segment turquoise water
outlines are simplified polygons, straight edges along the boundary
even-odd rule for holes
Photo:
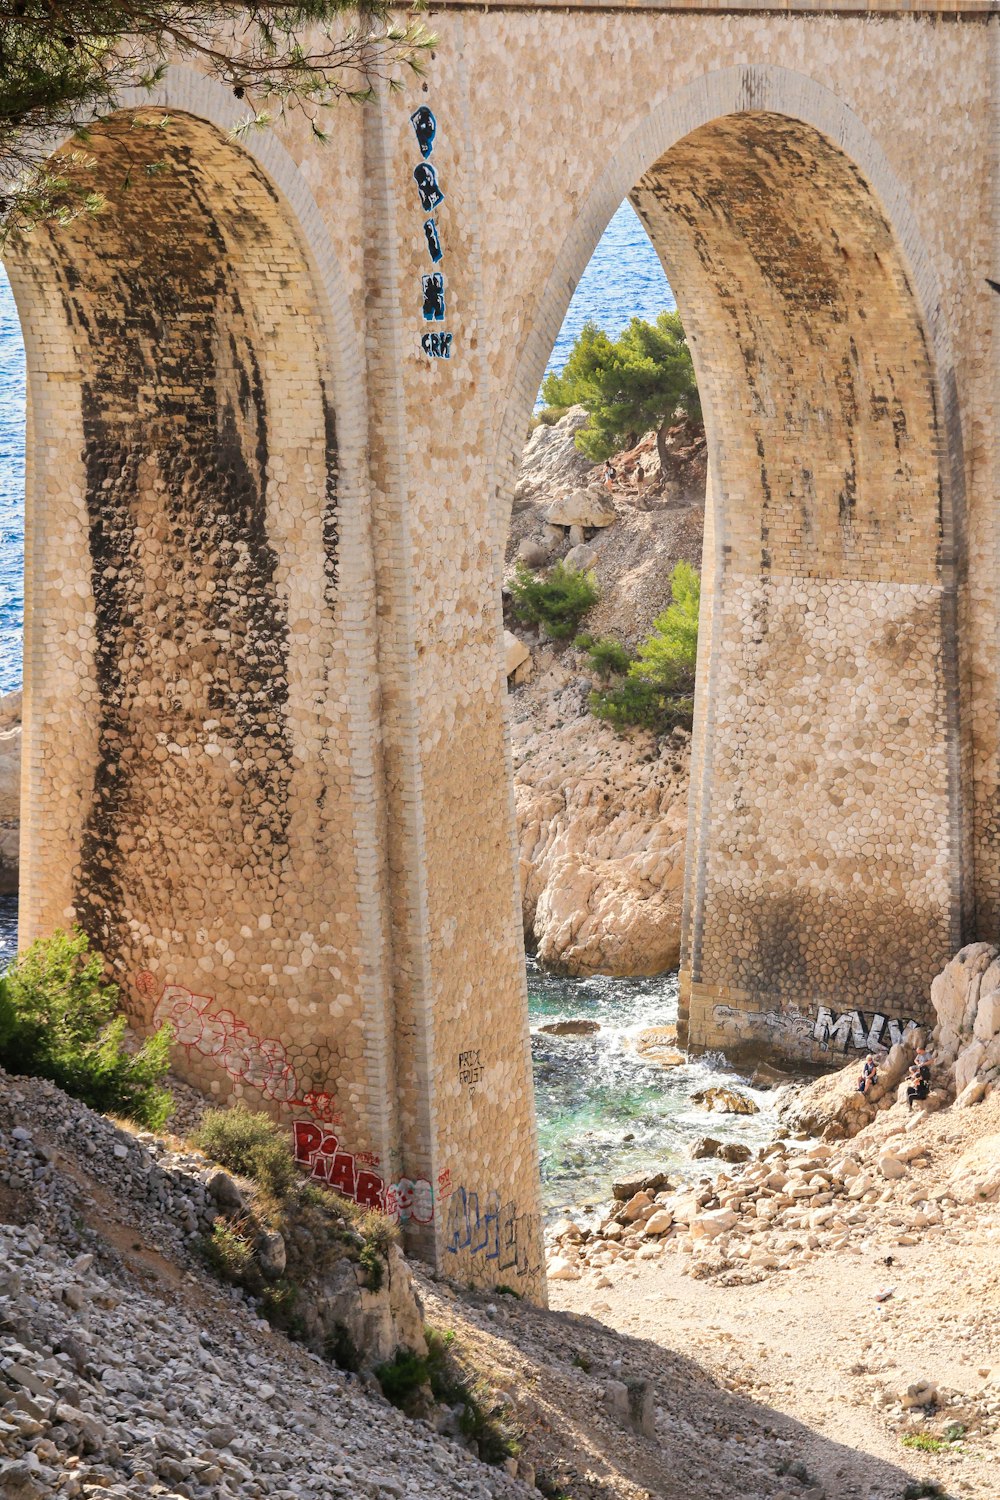
[[[671,1069],[644,1060],[635,1051],[636,1036],[647,1027],[669,1025],[677,1020],[677,973],[651,978],[617,979],[600,976],[584,979],[561,978],[543,973],[531,957],[528,961],[529,1009],[544,1202],[550,1213],[562,1208],[596,1205],[609,1196],[612,1179],[646,1168],[668,1168],[677,1175],[703,1174],[707,1163],[690,1161],[687,1148],[697,1137],[708,1134],[724,1141],[737,1140],[755,1148],[773,1134],[773,1115],[768,1092],[755,1090],[716,1054]],[[692,1094],[710,1085],[723,1083],[740,1088],[757,1102],[762,1112],[752,1117],[709,1113],[690,1102]],[[602,1029],[595,1035],[559,1037],[540,1032],[542,1023],[573,1019],[596,1020]]]
[[[689,1093],[724,1076],[716,1062],[704,1061],[669,1071],[643,1061],[634,1053],[634,1036],[644,1027],[669,1023],[676,1018],[677,990],[675,974],[652,980],[559,979],[541,974],[529,960],[530,1011],[544,1192],[549,1211],[606,1197],[613,1176],[646,1166],[684,1163],[687,1143],[698,1134],[754,1140],[766,1134],[762,1119],[708,1116],[691,1105]],[[0,692],[20,686],[23,615],[25,358],[16,309],[5,274],[0,266]],[[656,254],[631,206],[624,203],[611,221],[574,294],[547,368],[560,370],[584,322],[591,318],[615,336],[634,314],[650,319],[675,303]],[[601,1031],[588,1038],[553,1038],[536,1031],[548,1019],[598,1019]],[[0,898],[0,964],[16,950],[16,898]]]

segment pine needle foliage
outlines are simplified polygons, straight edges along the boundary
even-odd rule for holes
[[[667,429],[680,412],[700,422],[701,408],[691,355],[678,312],[665,310],[653,323],[634,317],[616,340],[611,338],[592,320],[584,325],[561,372],[547,375],[540,391],[547,408],[564,409],[578,403],[589,412],[590,421],[574,436],[577,448],[593,461],[600,462],[635,444],[644,433],[656,428],[658,453],[662,467],[665,462]]]
[[[93,1108],[127,1118],[152,1130],[162,1127],[170,1113],[174,1098],[161,1083],[169,1068],[172,1029],[166,1023],[133,1054],[125,1048],[126,1018],[118,1013],[118,987],[104,981],[102,956],[91,951],[86,936],[77,928],[71,933],[60,931],[29,946],[0,977],[0,1063],[11,1072],[46,1078]]]
[[[545,577],[536,575],[519,563],[510,584],[515,615],[521,622],[542,626],[552,639],[565,640],[573,636],[583,617],[599,598],[599,590],[593,574],[568,567],[560,560]]]
[[[625,672],[616,684],[591,692],[589,704],[592,713],[621,732],[636,726],[662,735],[679,726],[690,730],[693,717],[693,693],[697,652],[700,579],[695,569],[685,562],[678,562],[671,575],[672,603],[655,619],[651,635],[639,646],[634,659],[613,669]],[[607,663],[610,653],[602,659]]]
[[[187,60],[227,86],[248,108],[241,130],[264,127],[286,109],[303,110],[317,139],[328,138],[327,112],[341,100],[359,102],[371,99],[379,88],[398,89],[407,75],[419,74],[435,39],[410,10],[406,23],[397,23],[386,0],[369,0],[361,11],[349,0],[0,0],[0,236],[45,220],[67,221],[83,213],[99,213],[107,204],[86,182],[88,130],[115,110],[124,90],[152,90],[164,77],[169,61]],[[73,148],[48,161],[54,143],[74,137]]]

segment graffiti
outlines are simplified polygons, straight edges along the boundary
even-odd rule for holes
[[[451,1169],[446,1169],[438,1174],[437,1183],[439,1200],[446,1197],[452,1192]]]
[[[432,263],[436,264],[440,262],[443,256],[443,251],[435,218],[425,220],[423,227],[429,255]]]
[[[152,1020],[157,1027],[168,1021],[173,1029],[175,1044],[213,1060],[233,1082],[245,1083],[259,1090],[264,1097],[284,1105],[303,1107],[317,1118],[333,1124],[339,1120],[333,1095],[311,1090],[303,1092],[284,1045],[278,1039],[258,1037],[232,1010],[224,1009],[213,1010],[213,998],[195,994],[181,985],[166,984],[155,1005]],[[157,979],[148,971],[143,971],[135,978],[135,987],[145,998],[152,998],[158,988]]]
[[[432,1185],[424,1179],[414,1180],[403,1178],[388,1187],[381,1175],[365,1164],[379,1164],[378,1156],[367,1152],[353,1154],[343,1149],[337,1135],[310,1121],[297,1120],[293,1124],[293,1152],[296,1163],[309,1170],[311,1177],[333,1188],[342,1195],[362,1205],[378,1209],[397,1223],[429,1224],[434,1219],[434,1195]]]
[[[432,1185],[425,1179],[413,1180],[403,1178],[385,1190],[384,1213],[401,1224],[412,1222],[429,1225],[434,1219],[434,1197]]]
[[[449,359],[450,355],[453,336],[450,332],[445,333],[431,332],[423,335],[421,339],[421,346],[424,352],[431,358],[440,358]]]
[[[540,1233],[538,1219],[532,1215],[519,1215],[514,1201],[500,1207],[499,1196],[494,1190],[487,1194],[481,1207],[478,1193],[460,1186],[450,1198],[445,1233],[444,1248],[454,1256],[465,1250],[471,1255],[483,1254],[486,1261],[495,1261],[500,1271],[513,1270],[522,1275],[530,1274],[540,1266]]]
[[[891,1046],[904,1041],[918,1028],[915,1020],[898,1021],[881,1013],[874,1013],[870,1025],[866,1020],[864,1012],[857,1010],[835,1014],[828,1007],[819,1006],[812,1036],[820,1045],[846,1052],[849,1046],[861,1051],[871,1051],[881,1046]]]
[[[422,311],[423,318],[427,321],[443,321],[445,313],[444,277],[440,272],[422,275],[423,302]]]
[[[345,1197],[369,1207],[383,1209],[385,1202],[385,1181],[378,1173],[363,1167],[359,1169],[355,1155],[341,1149],[338,1137],[312,1121],[298,1121],[293,1122],[293,1149],[296,1162],[309,1169],[311,1176],[335,1189]]]
[[[428,159],[432,155],[437,134],[437,120],[428,105],[421,105],[409,117],[423,159],[413,170],[412,176],[417,188],[421,208],[424,214],[431,215],[444,200],[445,194],[439,182],[436,169]],[[422,292],[421,313],[425,322],[442,322],[446,315],[445,280],[443,272],[436,271],[421,277]],[[420,349],[431,360],[450,360],[453,346],[453,333],[423,333],[420,339]],[[443,262],[444,251],[436,217],[424,218],[422,227],[427,251],[432,265],[438,266]]]
[[[430,213],[444,201],[445,195],[438,183],[437,174],[434,166],[429,163],[420,163],[413,171],[413,178],[417,186],[421,207],[425,213]]]
[[[460,1085],[467,1087],[471,1098],[475,1093],[477,1085],[481,1082],[485,1074],[485,1067],[482,1063],[480,1048],[471,1051],[459,1052],[458,1057],[458,1076]]]
[[[436,120],[434,114],[427,105],[421,105],[409,117],[415,134],[422,157],[429,157],[433,149],[433,143],[436,132]]]

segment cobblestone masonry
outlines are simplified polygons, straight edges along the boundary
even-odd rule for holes
[[[711,475],[686,911],[683,1018],[694,1045],[737,1044],[828,1058],[832,1038],[921,1018],[929,978],[964,937],[992,935],[999,915],[994,292],[997,22],[983,5],[885,7],[613,6],[437,7],[430,77],[377,107],[335,111],[326,149],[293,117],[238,144],[226,134],[240,114],[228,93],[177,67],[140,115],[170,122],[153,133],[124,115],[96,140],[94,171],[115,212],[15,246],[11,263],[31,368],[23,908],[26,937],[78,916],[102,943],[137,1020],[171,1016],[190,1077],[293,1119],[304,1166],[398,1213],[415,1248],[453,1275],[542,1293],[534,1130],[499,638],[498,542],[537,385],[573,289],[612,212],[631,193],[680,299],[705,396]]]

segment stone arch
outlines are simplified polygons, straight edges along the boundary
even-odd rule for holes
[[[962,557],[962,448],[952,361],[932,267],[884,154],[853,113],[826,88],[784,69],[743,67],[713,74],[661,103],[607,164],[556,260],[520,358],[499,449],[503,514],[513,455],[570,292],[618,202],[630,194],[673,285],[692,344],[706,411],[711,477],[685,904],[682,983],[692,1043],[827,1055],[818,1014],[866,1009],[870,1018],[924,1019],[928,981],[962,938],[971,873],[962,768],[968,754],[959,702],[958,595]]]
[[[31,233],[9,256],[29,361],[28,541],[26,550],[25,749],[22,885],[26,937],[78,919],[104,951],[130,1014],[142,1025],[172,1012],[193,1081],[280,1110],[297,1099],[346,1125],[353,1145],[382,1153],[391,1137],[384,1075],[360,1089],[364,1033],[385,1028],[376,806],[372,797],[374,643],[361,345],[322,220],[290,156],[269,132],[244,147],[230,136],[236,105],[219,86],[179,67],[154,96],[139,95],[92,133],[90,173],[114,205],[108,213]],[[384,1073],[391,1048],[367,1052]],[[350,1077],[350,1098],[336,1099],[336,1082]]]

